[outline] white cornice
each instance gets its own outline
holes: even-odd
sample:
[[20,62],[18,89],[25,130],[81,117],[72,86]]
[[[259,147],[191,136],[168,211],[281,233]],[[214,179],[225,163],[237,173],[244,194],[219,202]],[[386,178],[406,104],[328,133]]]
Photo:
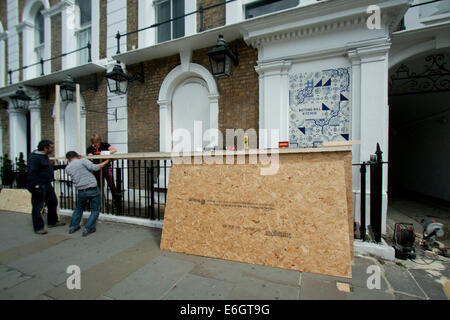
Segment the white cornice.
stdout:
[[18,24],[15,26],[18,33],[22,33],[26,28],[34,28],[34,24],[28,21],[22,21],[22,22]]
[[[317,4],[312,6],[296,8],[285,12],[268,16],[263,20],[251,21],[242,26],[245,30],[244,39],[248,44],[256,47],[270,42],[291,40],[339,30],[365,27],[367,18],[367,7],[373,3],[373,0],[336,0]],[[407,9],[410,0],[388,0],[384,1],[377,1],[382,13],[382,22],[387,34],[393,26]]]
[[60,2],[53,6],[47,9],[41,11],[42,15],[45,16],[51,17],[60,13],[67,7],[74,5],[74,2],[70,0],[61,0]]
[[274,75],[287,74],[293,64],[289,61],[282,60],[280,61],[266,62],[262,62],[258,61],[258,65],[255,67],[255,71],[261,76],[270,76]]

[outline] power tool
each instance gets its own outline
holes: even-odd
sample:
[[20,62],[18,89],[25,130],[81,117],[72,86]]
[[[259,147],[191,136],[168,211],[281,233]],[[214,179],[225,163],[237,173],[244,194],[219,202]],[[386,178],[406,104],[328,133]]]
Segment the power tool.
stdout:
[[414,249],[415,235],[414,228],[413,224],[407,223],[396,223],[394,227],[394,244],[393,246],[395,250],[395,256],[396,258],[405,260],[409,258],[410,259],[416,259],[415,247]]

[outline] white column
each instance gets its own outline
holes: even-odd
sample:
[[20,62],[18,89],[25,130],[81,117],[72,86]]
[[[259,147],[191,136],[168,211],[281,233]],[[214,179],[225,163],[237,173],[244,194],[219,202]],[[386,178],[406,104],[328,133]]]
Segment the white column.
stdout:
[[27,155],[27,127],[26,110],[18,110],[13,108],[10,101],[10,105],[8,109],[9,117],[9,123],[10,145],[10,158],[14,164],[16,156],[18,158],[21,151],[26,159]]
[[291,65],[290,61],[278,61],[267,63],[258,63],[254,70],[259,74],[260,92],[260,119],[259,128],[267,131],[267,143],[264,135],[260,134],[259,139],[259,144],[260,148],[278,148],[278,141],[274,140],[271,134],[271,130],[279,130],[279,141],[289,141],[289,80],[288,76]]
[[[359,163],[370,160],[370,155],[375,153],[378,142],[383,153],[383,161],[388,161],[389,118],[388,99],[388,54],[390,47],[390,43],[386,42],[385,44],[374,46],[359,48],[349,54],[353,62],[353,72],[354,82],[353,93],[354,103],[353,128],[354,132],[353,139],[357,139],[359,133],[359,139],[361,143],[360,147],[354,149],[353,160]],[[382,233],[386,232],[387,197],[388,169],[387,165],[383,165],[383,193],[382,218],[383,224]],[[356,184],[358,187],[359,172],[353,172]],[[368,193],[370,189],[370,183],[369,174],[367,174],[367,184],[366,189]],[[360,210],[359,206],[355,208],[355,216],[359,218]],[[367,217],[366,222],[370,223]]]
[[41,139],[41,109],[40,100],[32,101],[32,102],[29,107],[30,113],[30,128],[31,132],[30,133],[31,139],[30,144],[31,142],[31,149],[33,150],[37,148],[37,146]]
[[171,115],[171,111],[170,102],[167,100],[161,100],[157,102],[160,108],[159,110],[160,120],[160,152],[172,152],[172,134]]

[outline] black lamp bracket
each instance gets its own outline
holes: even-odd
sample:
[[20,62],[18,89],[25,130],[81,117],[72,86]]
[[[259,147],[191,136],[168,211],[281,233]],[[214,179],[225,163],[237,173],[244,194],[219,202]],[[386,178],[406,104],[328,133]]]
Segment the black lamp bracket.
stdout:
[[131,78],[130,81],[131,82],[135,81],[136,80],[141,81],[139,82],[144,83],[145,80],[144,65],[141,61],[140,66],[138,71],[133,73],[133,74],[128,73],[129,77]]

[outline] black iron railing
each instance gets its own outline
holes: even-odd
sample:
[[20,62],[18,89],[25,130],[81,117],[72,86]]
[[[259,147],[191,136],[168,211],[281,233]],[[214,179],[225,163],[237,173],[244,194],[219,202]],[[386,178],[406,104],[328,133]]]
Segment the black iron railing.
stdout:
[[360,202],[360,239],[366,241],[368,238],[366,227],[367,224],[366,219],[366,180],[368,170],[370,174],[370,199],[369,197],[370,205],[370,223],[368,227],[370,238],[376,242],[380,243],[382,235],[382,207],[383,179],[382,181],[383,173],[383,165],[389,162],[382,162],[382,152],[378,143],[377,145],[377,149],[374,155],[372,155],[370,161],[364,162],[361,164],[354,164],[354,166],[360,166],[361,179]]
[[[169,172],[173,162],[167,159],[155,160],[145,159],[133,160],[124,158],[112,161],[110,165],[99,171],[97,177],[102,194],[102,213],[125,216],[145,218],[153,220],[163,220],[166,201]],[[77,191],[71,179],[63,168],[55,172],[54,188],[59,198],[59,209],[74,210],[76,206]],[[0,175],[2,188],[25,189],[26,185],[27,172],[18,168],[13,163],[10,170],[1,170]],[[59,161],[54,164],[67,164],[67,161]],[[85,210],[90,210],[87,206]]]
[[91,49],[91,44],[89,41],[86,46],[78,48],[78,49],[56,56],[46,59],[41,58],[38,62],[12,70],[8,70],[9,79],[9,83],[11,86],[12,82],[12,76],[13,72],[15,72],[27,69],[35,66],[40,64],[41,66],[41,72],[40,76],[44,76],[45,75],[44,70],[44,63],[60,58],[64,57],[71,54],[84,50],[88,50],[88,62],[92,62]]
[[[97,176],[102,194],[102,208],[101,212],[115,215],[145,218],[153,220],[162,220],[164,217],[169,171],[172,166],[171,160],[147,160],[143,159],[137,160],[119,159],[114,161],[108,166],[99,171]],[[59,196],[61,209],[74,210],[76,205],[77,193],[72,181],[64,169],[60,169],[56,189]],[[85,210],[89,210],[88,206]]]

